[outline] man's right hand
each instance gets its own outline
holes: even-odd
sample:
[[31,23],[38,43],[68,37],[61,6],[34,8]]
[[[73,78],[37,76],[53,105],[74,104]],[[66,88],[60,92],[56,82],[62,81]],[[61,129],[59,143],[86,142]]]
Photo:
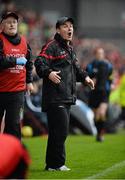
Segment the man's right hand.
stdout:
[[61,72],[59,71],[52,71],[49,75],[49,79],[55,83],[55,84],[59,84],[61,79],[61,78],[58,74]]
[[16,59],[16,65],[25,65],[27,61],[28,60],[24,57],[20,57]]

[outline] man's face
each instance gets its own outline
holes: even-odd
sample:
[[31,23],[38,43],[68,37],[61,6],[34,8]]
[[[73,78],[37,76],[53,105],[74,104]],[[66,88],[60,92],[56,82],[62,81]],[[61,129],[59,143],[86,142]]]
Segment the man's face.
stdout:
[[2,25],[2,29],[4,33],[8,35],[13,36],[17,33],[18,21],[13,17],[8,17],[7,19],[3,20]]
[[63,39],[67,40],[68,41],[72,41],[73,33],[73,24],[71,22],[67,21],[62,25],[61,24],[59,28],[57,28],[57,33],[59,33]]
[[96,59],[101,60],[105,59],[105,53],[103,48],[101,48],[97,50],[95,55],[96,57]]

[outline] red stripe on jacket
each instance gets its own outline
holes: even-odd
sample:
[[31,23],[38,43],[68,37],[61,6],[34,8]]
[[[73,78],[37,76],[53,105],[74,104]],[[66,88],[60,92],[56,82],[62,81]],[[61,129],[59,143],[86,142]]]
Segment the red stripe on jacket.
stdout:
[[60,59],[64,59],[62,58],[66,57],[66,53],[65,55],[57,56],[53,56],[42,53],[41,56],[46,58],[49,59],[53,60]]
[[62,55],[58,56],[47,55],[45,51],[46,51],[46,50],[49,46],[50,45],[56,40],[52,40],[48,43],[47,44],[43,49],[39,55],[40,56],[44,57],[48,59],[54,60],[58,59],[62,59],[66,57],[67,54]]

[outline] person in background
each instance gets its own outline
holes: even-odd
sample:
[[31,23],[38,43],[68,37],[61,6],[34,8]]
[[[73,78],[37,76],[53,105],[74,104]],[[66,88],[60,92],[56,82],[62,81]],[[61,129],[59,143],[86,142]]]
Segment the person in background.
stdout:
[[123,128],[125,128],[125,66],[121,66],[123,67],[121,68],[119,73],[120,75],[119,91],[119,103],[121,107],[121,112],[119,118],[123,125]]
[[48,141],[46,155],[46,170],[50,171],[54,171],[58,170],[62,171],[66,171],[71,170],[65,164],[66,155],[65,154],[65,141],[67,137],[69,128],[70,106],[75,103],[76,99],[76,81],[82,82],[86,84],[92,88],[94,88],[94,83],[89,77],[87,73],[80,67],[77,60],[76,55],[71,44],[73,36],[74,26],[74,22],[72,18],[66,17],[61,17],[56,24],[56,33],[53,40],[44,45],[40,53],[36,59],[35,62],[36,71],[40,78],[43,78],[42,101],[42,110],[47,112],[49,133],[48,137]]
[[111,75],[113,70],[113,66],[112,65],[109,61],[105,59],[105,52],[103,48],[99,47],[94,51],[95,57],[93,61],[88,64],[86,70],[95,83],[95,89],[89,93],[89,106],[93,109],[95,116],[95,124],[97,128],[97,135],[96,140],[100,142],[102,142],[104,139],[105,128],[106,114],[108,106],[109,97],[111,85]]
[[33,88],[32,81],[32,75],[33,63],[31,59],[31,50],[29,46],[26,41],[26,39],[18,34],[18,22],[19,18],[17,14],[14,12],[8,12],[4,11],[1,17],[1,21],[0,23],[2,31],[0,34],[0,125],[3,124],[2,121],[3,119],[5,122],[4,133],[12,134],[20,139],[21,139],[21,132],[20,121],[22,118],[24,103],[24,95],[26,89],[28,93],[32,92]]
[[0,134],[0,179],[25,179],[27,176],[28,168],[31,162],[31,159],[28,150],[24,147],[26,146],[22,145],[18,138],[15,137],[11,135],[7,134]]

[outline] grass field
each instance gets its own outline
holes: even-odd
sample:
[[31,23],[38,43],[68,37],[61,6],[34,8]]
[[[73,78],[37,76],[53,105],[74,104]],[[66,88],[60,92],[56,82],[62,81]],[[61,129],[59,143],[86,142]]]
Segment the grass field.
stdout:
[[71,168],[71,171],[65,172],[57,171],[59,172],[50,172],[44,171],[45,153],[46,147],[47,137],[24,138],[23,141],[29,150],[30,154],[32,158],[32,163],[29,170],[28,178],[31,179],[125,179],[125,131],[119,132],[121,133],[110,135],[106,135],[106,140],[102,143],[96,142],[94,137],[90,136],[82,135],[84,136],[69,136],[66,142],[67,160],[66,165]]

